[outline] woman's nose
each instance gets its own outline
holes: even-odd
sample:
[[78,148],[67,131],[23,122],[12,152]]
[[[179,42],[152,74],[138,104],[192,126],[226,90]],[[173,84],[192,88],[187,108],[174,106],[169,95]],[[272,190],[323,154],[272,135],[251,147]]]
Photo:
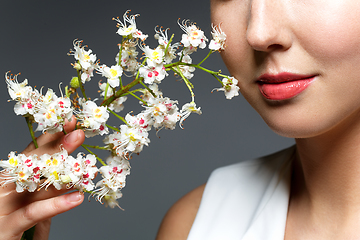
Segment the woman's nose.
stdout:
[[249,44],[254,50],[259,51],[266,52],[270,52],[276,49],[279,50],[285,50],[291,47],[292,41],[292,37],[289,18],[287,18],[284,4],[282,0],[253,0],[250,7],[248,27],[247,30],[246,37]]

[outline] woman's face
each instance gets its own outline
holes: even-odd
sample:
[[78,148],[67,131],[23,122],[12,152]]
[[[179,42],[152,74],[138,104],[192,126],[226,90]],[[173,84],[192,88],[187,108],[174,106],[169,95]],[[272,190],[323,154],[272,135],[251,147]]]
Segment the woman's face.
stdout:
[[348,0],[308,0],[304,1],[274,0],[211,0],[211,8],[212,20],[214,24],[221,24],[221,28],[227,35],[226,49],[222,53],[223,59],[231,74],[238,79],[241,93],[258,112],[272,129],[279,134],[290,137],[309,137],[318,135],[352,119],[358,114],[360,106],[360,20],[359,16],[360,8],[360,1]]

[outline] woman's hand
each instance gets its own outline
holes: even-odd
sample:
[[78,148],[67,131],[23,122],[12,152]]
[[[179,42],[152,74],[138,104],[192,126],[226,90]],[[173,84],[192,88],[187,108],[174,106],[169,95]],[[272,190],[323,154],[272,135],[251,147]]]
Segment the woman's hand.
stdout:
[[[0,189],[0,239],[13,240],[19,240],[24,232],[36,224],[34,240],[43,240],[48,239],[50,228],[51,217],[69,210],[81,204],[85,197],[77,192],[70,193],[65,195],[61,195],[70,190],[67,189],[61,190],[57,190],[52,186],[45,190],[44,189],[31,193],[25,191],[21,193],[16,192],[14,183],[3,186]],[[35,149],[33,142],[22,152],[28,156],[34,154],[41,155],[45,153],[52,154],[60,151],[60,145],[70,153],[80,146],[83,142],[85,137],[82,130],[74,130],[76,121],[74,119],[70,122],[66,122],[65,131],[68,133],[65,137],[63,133],[49,134],[43,134],[37,140],[39,148]]]

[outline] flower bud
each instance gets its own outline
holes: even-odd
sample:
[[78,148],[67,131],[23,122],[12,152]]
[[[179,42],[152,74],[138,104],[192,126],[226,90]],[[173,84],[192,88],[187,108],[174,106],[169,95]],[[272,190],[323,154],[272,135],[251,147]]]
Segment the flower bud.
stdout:
[[61,175],[61,177],[60,177],[62,182],[65,184],[72,182],[71,181],[71,179],[69,175]]
[[71,87],[76,89],[80,87],[80,85],[78,77],[73,77],[70,82]]
[[82,68],[80,64],[79,63],[75,63],[74,65],[73,63],[73,68],[77,70],[81,70]]

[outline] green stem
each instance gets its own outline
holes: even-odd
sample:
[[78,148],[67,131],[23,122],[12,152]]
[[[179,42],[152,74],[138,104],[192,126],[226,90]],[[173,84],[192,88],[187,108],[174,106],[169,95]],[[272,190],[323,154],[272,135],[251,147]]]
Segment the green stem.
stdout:
[[118,65],[121,65],[121,59],[123,46],[124,38],[120,46],[119,52]]
[[107,95],[107,92],[109,87],[109,83],[107,81],[104,95],[104,99],[106,99]]
[[120,132],[120,129],[117,128],[110,125],[106,124],[107,127],[117,132]]
[[105,146],[105,147],[96,146],[84,144],[82,145],[89,148],[91,148],[103,150],[109,150],[109,148]]
[[140,84],[144,86],[153,96],[155,99],[157,97],[153,91],[146,85],[141,81]]
[[165,57],[165,56],[172,41],[174,37],[174,34],[172,34],[168,43],[166,46],[165,50],[164,54],[165,52],[164,59]]
[[140,101],[145,105],[148,106],[146,101],[145,101],[139,97],[137,96],[132,92],[128,92],[128,93]]
[[213,50],[210,50],[208,54],[201,62],[196,65],[200,66],[213,52]]
[[34,133],[31,120],[30,121],[30,117],[25,117],[30,133],[32,140],[36,149],[38,148],[38,146],[36,138],[34,134]]
[[217,75],[213,74],[211,75],[218,80],[222,86],[224,86],[223,82],[219,79]]
[[123,87],[122,78],[123,77],[119,76],[119,83],[121,85],[119,85],[121,89]]
[[181,62],[179,60],[179,62],[168,64],[163,66],[167,69],[171,69],[180,65],[182,65],[194,67],[202,70],[210,74],[216,75],[218,76],[227,77],[226,75],[222,74],[221,75],[221,71],[213,71],[203,67],[198,64],[194,64]]
[[81,146],[91,154],[95,156],[98,161],[103,165],[106,166],[106,165],[101,158],[100,158],[95,154],[87,147],[83,144]]
[[88,100],[86,94],[85,95],[85,90],[83,86],[81,78],[81,73],[80,75],[81,70],[77,70],[78,79],[80,87],[80,89],[86,101]]
[[182,52],[181,50],[181,55],[179,61],[179,62],[183,62],[182,61],[184,54],[184,49],[186,48],[183,48]]
[[108,106],[116,99],[120,97],[125,93],[126,93],[133,87],[139,83],[143,80],[143,77],[138,77],[140,78],[135,78],[132,82],[121,88],[117,91],[116,90],[115,94],[106,99],[101,103],[101,106]]
[[[143,63],[142,61],[141,66],[144,66],[145,62],[146,62],[147,58],[144,58]],[[138,78],[140,73],[140,67],[137,72],[136,78]]]
[[195,95],[192,90],[193,86],[189,80],[185,77],[181,71],[182,70],[178,67],[180,66],[177,66],[177,71],[180,75],[184,81],[189,90],[191,94],[192,102],[194,102],[194,99]]
[[128,125],[127,121],[122,117],[119,115],[115,113],[115,112],[108,108],[107,110],[122,121],[126,124]]
[[96,191],[91,191],[84,189],[82,189],[82,191],[90,194],[94,194],[95,192]]

